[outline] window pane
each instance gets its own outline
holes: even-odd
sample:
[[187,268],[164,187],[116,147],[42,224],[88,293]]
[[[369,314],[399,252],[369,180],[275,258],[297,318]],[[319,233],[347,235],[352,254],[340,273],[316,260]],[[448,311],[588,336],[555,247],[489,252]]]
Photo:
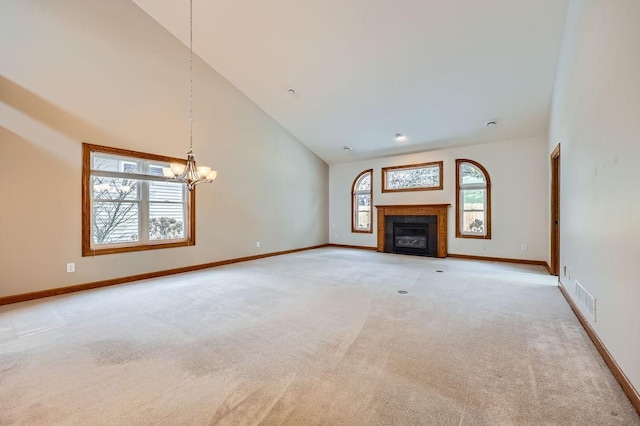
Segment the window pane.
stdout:
[[363,230],[370,230],[371,214],[370,210],[364,208],[367,210],[359,209],[356,213],[356,229]]
[[473,190],[462,190],[463,206],[463,210],[484,210],[485,197],[486,189],[475,189]]
[[93,240],[95,245],[102,244],[127,243],[139,241],[138,228],[138,204],[134,202],[93,202]]
[[150,217],[149,218],[149,240],[157,240],[180,239],[184,238],[184,210],[185,208],[183,204],[154,203],[150,203],[149,208]]
[[370,190],[371,188],[371,173],[366,174],[360,178],[356,186],[356,190]]
[[118,201],[127,200],[132,201],[138,199],[138,188],[139,182],[133,179],[113,178],[92,176],[93,194],[93,199],[111,200]]
[[367,194],[356,195],[356,200],[355,225],[356,229],[363,230],[370,230],[371,214],[371,196]]
[[107,155],[107,154],[94,153],[91,155],[92,161],[92,170],[111,171],[116,172],[139,173],[140,171],[139,161],[133,159],[129,159],[125,157],[116,157]]
[[461,185],[470,184],[486,183],[486,179],[484,175],[480,169],[468,163],[463,163],[461,169]]
[[440,184],[440,175],[438,166],[431,166],[429,167],[425,167],[409,169],[390,170],[386,172],[386,189],[392,189],[416,188],[427,187],[438,187]]
[[169,164],[162,165],[158,164],[151,164],[150,166],[149,164],[149,169],[148,173],[149,175],[158,176],[163,176],[163,167],[169,167]]
[[357,214],[358,218],[357,229],[368,229],[371,224],[371,206],[358,206]]
[[184,199],[184,184],[175,182],[163,182],[149,181],[149,197],[150,201],[164,201],[181,203]]
[[464,233],[470,233],[485,234],[485,211],[475,211],[473,212],[463,212],[463,219],[462,228]]
[[357,220],[356,229],[361,230],[369,230],[370,228],[370,217],[371,217],[369,212],[358,212],[357,216]]
[[357,196],[357,206],[370,206],[371,202],[371,196],[368,194],[360,194],[358,195]]

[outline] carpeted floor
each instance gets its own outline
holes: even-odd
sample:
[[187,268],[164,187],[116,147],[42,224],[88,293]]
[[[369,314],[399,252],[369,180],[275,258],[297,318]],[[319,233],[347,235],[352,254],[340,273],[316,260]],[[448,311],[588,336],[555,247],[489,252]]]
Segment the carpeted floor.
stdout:
[[640,425],[640,420],[544,268],[451,259],[432,259],[344,249],[326,248],[14,305],[0,307],[0,424],[51,425],[207,424],[380,425]]

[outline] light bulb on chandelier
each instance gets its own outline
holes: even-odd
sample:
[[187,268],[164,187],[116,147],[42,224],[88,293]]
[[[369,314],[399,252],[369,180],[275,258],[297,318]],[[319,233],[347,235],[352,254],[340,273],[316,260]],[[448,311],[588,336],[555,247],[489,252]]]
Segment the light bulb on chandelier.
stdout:
[[188,190],[193,190],[195,186],[201,183],[211,183],[217,178],[217,171],[213,170],[207,166],[197,166],[193,152],[193,0],[190,0],[190,21],[189,25],[190,41],[189,83],[190,133],[190,148],[187,154],[187,159],[186,164],[175,163],[171,163],[169,168],[163,168],[163,175],[173,181],[184,182],[187,186]]

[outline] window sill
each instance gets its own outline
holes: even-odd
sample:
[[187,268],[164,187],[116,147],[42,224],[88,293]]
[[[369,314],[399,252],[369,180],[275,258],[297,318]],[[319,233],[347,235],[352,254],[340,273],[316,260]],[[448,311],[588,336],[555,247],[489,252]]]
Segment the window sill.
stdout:
[[195,246],[195,238],[189,241],[185,241],[166,243],[157,243],[151,244],[121,247],[109,247],[93,249],[91,248],[87,249],[83,248],[82,256],[85,257],[120,253],[141,251],[170,248],[191,246]]
[[456,238],[460,238],[477,239],[481,239],[490,240],[492,236],[488,235],[476,235],[457,233],[456,235]]
[[358,230],[352,229],[351,232],[354,233],[365,233],[372,234],[373,232],[373,230],[372,229],[368,230]]

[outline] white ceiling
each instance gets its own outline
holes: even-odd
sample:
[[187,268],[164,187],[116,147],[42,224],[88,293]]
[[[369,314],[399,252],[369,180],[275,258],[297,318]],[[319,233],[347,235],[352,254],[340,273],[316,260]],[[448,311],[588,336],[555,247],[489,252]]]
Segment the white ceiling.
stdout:
[[[259,106],[328,163],[334,163],[445,147],[535,136],[547,136],[552,91],[564,25],[567,0],[194,0],[194,51]],[[133,0],[151,16],[188,46],[188,0]],[[401,143],[394,140],[395,133],[404,133],[409,139]],[[489,129],[483,125],[490,120],[497,120],[498,126]],[[298,92],[294,97],[286,92],[290,87]],[[342,150],[345,144],[353,148],[350,152]]]

